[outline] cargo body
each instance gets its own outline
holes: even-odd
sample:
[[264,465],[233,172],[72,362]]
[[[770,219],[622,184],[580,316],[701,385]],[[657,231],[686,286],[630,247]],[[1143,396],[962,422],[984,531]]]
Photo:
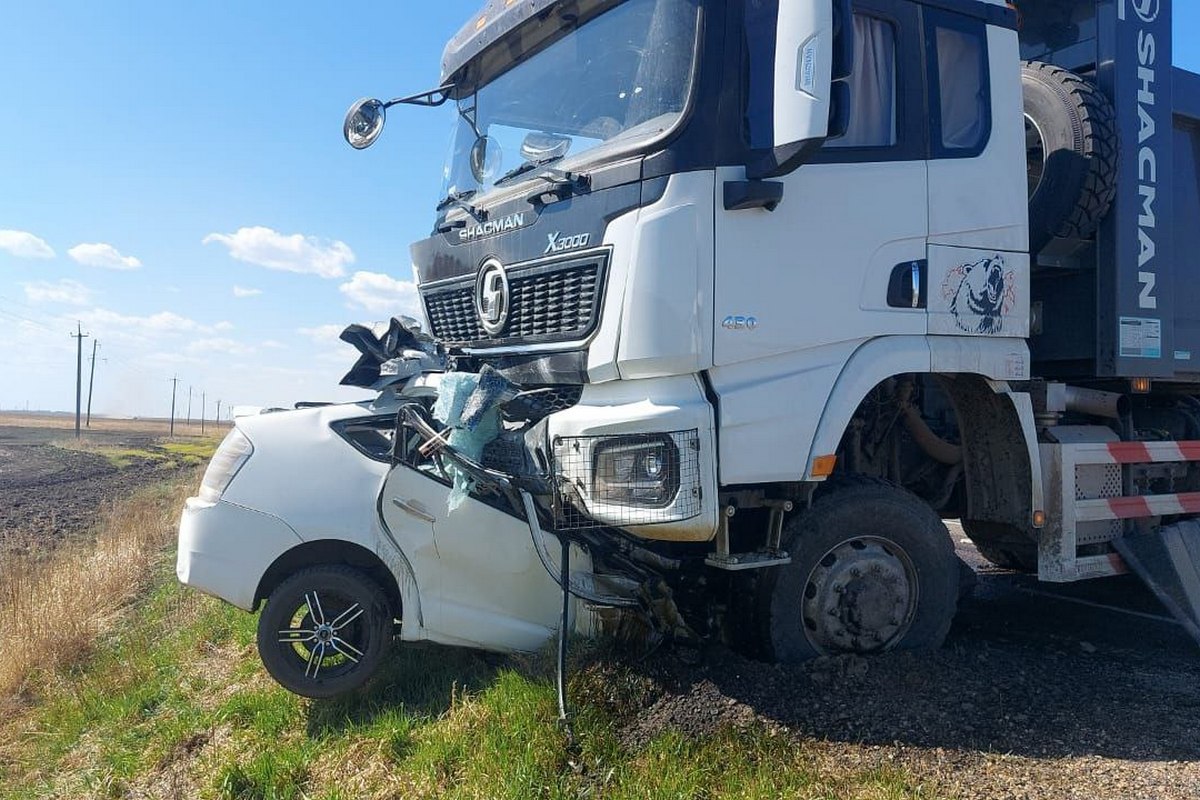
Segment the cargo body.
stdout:
[[1152,3],[1143,14],[1140,4],[1086,2],[1022,3],[1021,58],[1053,63],[1094,80],[1114,104],[1118,126],[1120,154],[1116,199],[1095,240],[1086,244],[1059,242],[1038,258],[1031,288],[1034,325],[1030,343],[1037,374],[1067,380],[1150,378],[1193,385],[1200,381],[1200,261],[1200,229],[1195,222],[1200,218],[1200,76],[1172,66],[1172,3]]

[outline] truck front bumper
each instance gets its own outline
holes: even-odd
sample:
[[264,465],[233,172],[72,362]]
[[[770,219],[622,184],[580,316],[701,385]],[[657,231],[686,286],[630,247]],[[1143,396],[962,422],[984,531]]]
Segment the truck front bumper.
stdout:
[[277,558],[303,542],[292,528],[275,516],[223,501],[209,502],[193,497],[188,499],[180,521],[176,573],[181,583],[219,598],[247,611],[253,611],[258,585],[266,571]]

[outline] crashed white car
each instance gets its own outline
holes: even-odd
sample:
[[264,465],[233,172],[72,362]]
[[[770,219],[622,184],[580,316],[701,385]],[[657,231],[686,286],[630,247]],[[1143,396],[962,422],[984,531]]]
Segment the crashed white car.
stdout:
[[540,561],[528,523],[479,500],[469,500],[453,511],[453,524],[446,524],[451,483],[436,472],[391,463],[398,400],[327,406],[241,418],[221,445],[206,472],[199,495],[187,500],[180,527],[177,572],[180,581],[251,612],[267,601],[258,626],[258,648],[269,673],[288,690],[310,697],[327,697],[353,689],[365,681],[378,666],[395,634],[402,640],[424,640],[504,651],[537,649],[558,630],[559,587]]

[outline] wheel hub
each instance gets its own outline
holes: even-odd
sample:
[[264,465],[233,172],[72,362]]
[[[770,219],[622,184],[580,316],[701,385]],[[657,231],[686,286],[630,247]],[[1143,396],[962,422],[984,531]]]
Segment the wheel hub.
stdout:
[[811,644],[821,653],[855,652],[862,653],[885,650],[895,645],[908,630],[915,612],[917,599],[916,573],[906,553],[892,542],[874,537],[858,537],[841,543],[829,551],[812,570],[805,587],[802,608],[804,630]]

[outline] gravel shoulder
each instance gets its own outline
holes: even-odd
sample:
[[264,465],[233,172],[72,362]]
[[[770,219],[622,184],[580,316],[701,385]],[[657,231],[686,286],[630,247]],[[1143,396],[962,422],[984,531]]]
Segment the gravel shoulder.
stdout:
[[799,745],[847,768],[903,766],[941,796],[977,798],[1200,798],[1200,650],[1134,577],[1063,587],[1038,584],[1033,578],[990,568],[967,544],[959,542],[961,552],[977,571],[976,590],[961,602],[959,615],[944,649],[932,654],[889,654],[877,657],[826,659],[795,667],[760,663],[723,649],[709,650],[693,667],[666,653],[630,666],[646,683],[646,710],[634,716],[621,737],[635,748],[667,728],[698,736],[725,726],[766,725],[794,738]]

